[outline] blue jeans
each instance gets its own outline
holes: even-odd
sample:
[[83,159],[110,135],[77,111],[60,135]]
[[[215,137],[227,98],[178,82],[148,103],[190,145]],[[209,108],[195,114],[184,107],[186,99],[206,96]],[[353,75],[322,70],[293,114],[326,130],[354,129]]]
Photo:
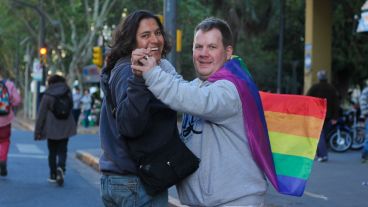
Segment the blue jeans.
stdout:
[[166,191],[160,194],[153,197],[147,194],[144,188],[142,183],[138,177],[134,175],[118,176],[110,176],[102,175],[101,180],[101,196],[105,207],[168,207],[168,192]]
[[365,140],[362,154],[362,158],[364,159],[368,159],[368,118],[366,118],[365,123]]

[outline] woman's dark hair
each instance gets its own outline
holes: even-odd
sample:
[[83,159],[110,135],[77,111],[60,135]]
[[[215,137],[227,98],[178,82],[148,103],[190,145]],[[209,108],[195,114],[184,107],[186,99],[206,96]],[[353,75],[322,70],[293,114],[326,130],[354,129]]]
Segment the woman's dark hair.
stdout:
[[221,19],[213,17],[210,17],[205,19],[197,25],[194,31],[195,33],[199,30],[206,32],[207,32],[215,28],[219,30],[221,32],[222,38],[222,42],[225,48],[228,46],[233,46],[233,38],[231,29],[227,22]]
[[65,78],[59,75],[52,75],[48,78],[47,82],[48,80],[48,85],[51,85],[57,83],[64,82],[64,83],[66,82]]
[[123,57],[127,57],[131,56],[132,51],[136,48],[136,34],[138,30],[139,24],[142,19],[154,19],[159,27],[163,36],[164,42],[164,47],[162,53],[162,57],[165,57],[168,52],[170,51],[171,47],[168,37],[164,30],[163,26],[161,23],[159,18],[152,13],[148,11],[143,10],[139,10],[134,12],[127,16],[125,20],[120,23],[115,30],[113,36],[112,43],[110,47],[111,49],[106,66],[107,70],[112,70],[119,59]]

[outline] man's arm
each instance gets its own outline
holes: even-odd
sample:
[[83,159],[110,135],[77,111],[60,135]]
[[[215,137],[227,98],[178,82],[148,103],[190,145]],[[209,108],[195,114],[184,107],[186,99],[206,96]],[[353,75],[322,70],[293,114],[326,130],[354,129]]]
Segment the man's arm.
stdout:
[[160,100],[174,110],[190,114],[201,117],[204,119],[215,122],[219,122],[241,112],[241,102],[235,85],[229,81],[221,80],[211,84],[207,83],[203,83],[209,85],[201,87],[197,84],[193,84],[192,82],[185,82],[161,70],[160,66],[157,66],[151,70],[144,73],[143,76],[148,89]]

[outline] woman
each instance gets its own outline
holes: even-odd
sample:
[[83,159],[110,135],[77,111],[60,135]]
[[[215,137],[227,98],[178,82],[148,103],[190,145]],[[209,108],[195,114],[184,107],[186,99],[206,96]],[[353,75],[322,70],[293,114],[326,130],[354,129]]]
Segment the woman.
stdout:
[[0,176],[7,176],[8,173],[7,168],[7,160],[9,149],[10,144],[11,128],[11,123],[14,118],[14,113],[12,107],[18,106],[21,102],[21,97],[13,82],[9,80],[3,78],[2,73],[2,68],[0,65],[0,109],[1,113],[0,118]]
[[105,95],[101,110],[100,125],[100,132],[101,144],[103,153],[99,162],[102,174],[101,185],[102,198],[106,207],[119,206],[158,206],[168,206],[168,196],[167,189],[154,194],[145,186],[137,175],[137,159],[158,148],[173,138],[179,138],[176,119],[176,113],[168,108],[154,97],[147,89],[142,78],[133,75],[131,67],[131,53],[137,49],[148,50],[148,55],[154,57],[158,63],[170,73],[176,74],[174,69],[167,60],[163,59],[170,49],[166,34],[160,21],[155,15],[147,11],[137,11],[132,13],[119,25],[115,31],[107,64],[102,73],[101,86]]
[[[64,182],[64,174],[66,170],[67,148],[68,142],[70,137],[76,134],[76,125],[72,113],[72,96],[70,88],[67,85],[64,77],[57,75],[53,75],[48,78],[48,86],[41,100],[35,126],[34,140],[42,140],[47,139],[47,144],[49,152],[48,159],[50,173],[49,182],[56,182],[60,187]],[[65,118],[60,119],[54,114],[53,109],[56,108],[55,103],[57,98],[62,97],[63,94],[66,94],[67,101],[70,103],[69,115]]]

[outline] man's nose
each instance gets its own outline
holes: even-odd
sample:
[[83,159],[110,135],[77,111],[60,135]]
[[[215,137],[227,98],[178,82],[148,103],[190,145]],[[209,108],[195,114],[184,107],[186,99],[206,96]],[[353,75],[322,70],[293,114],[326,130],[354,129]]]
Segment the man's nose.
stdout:
[[200,54],[199,52],[200,56],[208,56],[208,52],[209,52],[208,48],[204,47],[200,50]]

